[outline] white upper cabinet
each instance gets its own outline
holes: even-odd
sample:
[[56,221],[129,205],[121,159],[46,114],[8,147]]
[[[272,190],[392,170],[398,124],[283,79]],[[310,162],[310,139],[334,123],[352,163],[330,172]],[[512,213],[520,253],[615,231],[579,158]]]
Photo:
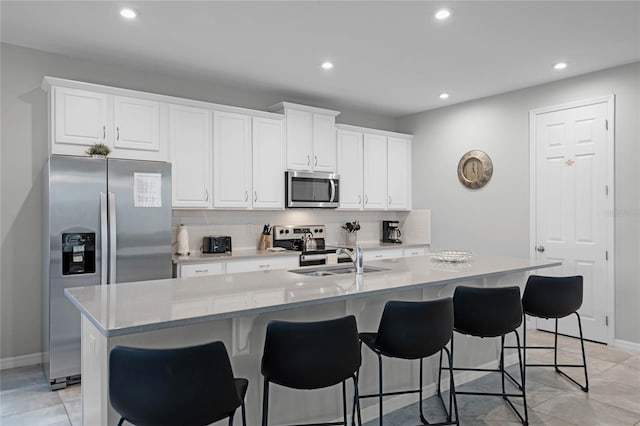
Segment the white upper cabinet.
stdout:
[[213,185],[213,208],[249,208],[251,204],[251,175],[252,162],[251,139],[251,117],[246,115],[233,113],[215,111],[213,123],[213,170],[214,174]]
[[136,98],[116,96],[81,89],[62,87],[54,87],[53,93],[52,120],[53,127],[52,154],[79,155],[86,155],[87,148],[96,143],[103,143],[111,148],[111,157],[118,158],[165,161],[167,157],[166,149],[162,149],[160,138],[160,103]]
[[159,134],[159,102],[119,96],[114,96],[114,123],[115,129],[114,154],[121,149],[125,149],[151,151],[159,151],[160,147]]
[[336,144],[335,121],[335,116],[313,113],[313,165],[312,169],[315,171],[332,172],[336,172]]
[[335,118],[340,112],[284,102],[270,107],[268,110],[285,114],[286,124],[286,168],[290,170],[336,172],[336,145]]
[[169,105],[169,134],[170,160],[172,164],[172,192],[173,200],[172,204],[174,208],[211,208],[211,184],[212,178],[211,173],[212,155],[211,157],[212,135],[211,128],[212,112],[206,109],[175,105]]
[[387,137],[373,134],[364,134],[364,209],[386,210],[387,206]]
[[90,146],[96,143],[106,143],[106,135],[108,120],[107,110],[108,106],[108,95],[79,89],[56,87],[53,92],[54,98],[52,116],[54,131],[54,140],[58,145],[61,154],[72,154],[78,151],[85,151]]
[[349,125],[337,124],[338,172],[340,176],[340,209],[402,210],[411,210],[411,150],[412,136],[405,134],[365,128]]
[[344,130],[337,130],[337,145],[338,153],[337,158],[338,172],[340,176],[340,209],[362,209],[364,200],[363,193],[363,134],[359,132]]
[[284,209],[284,164],[285,152],[283,120],[253,117],[252,122],[253,194],[252,207],[256,209]]
[[388,210],[411,210],[411,204],[411,140],[391,137],[387,137],[387,162],[388,184],[387,188],[388,194]]
[[286,163],[287,169],[294,170],[312,170],[313,134],[312,136],[313,118],[312,112],[289,109],[286,113]]

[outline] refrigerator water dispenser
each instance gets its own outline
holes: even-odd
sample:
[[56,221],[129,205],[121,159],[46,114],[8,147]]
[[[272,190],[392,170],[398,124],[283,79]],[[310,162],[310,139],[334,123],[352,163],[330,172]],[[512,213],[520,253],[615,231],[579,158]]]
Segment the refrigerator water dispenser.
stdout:
[[62,261],[63,275],[88,274],[95,273],[95,233],[62,233]]

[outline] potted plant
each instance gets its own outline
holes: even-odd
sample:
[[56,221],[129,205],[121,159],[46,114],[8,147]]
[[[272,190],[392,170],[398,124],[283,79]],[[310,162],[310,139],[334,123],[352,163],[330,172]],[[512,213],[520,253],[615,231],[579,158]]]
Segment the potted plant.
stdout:
[[93,157],[105,157],[111,152],[110,148],[106,145],[102,143],[97,143],[91,146],[90,146],[86,152],[89,155]]

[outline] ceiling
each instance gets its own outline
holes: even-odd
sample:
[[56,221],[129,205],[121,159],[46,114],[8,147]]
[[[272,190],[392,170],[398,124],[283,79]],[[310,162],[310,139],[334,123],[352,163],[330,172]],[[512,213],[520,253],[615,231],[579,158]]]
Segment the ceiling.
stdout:
[[[294,98],[316,99],[395,117],[561,79],[640,60],[640,2],[582,1],[427,1],[417,2],[395,1],[281,1],[208,1],[3,1],[1,5],[1,37],[3,42],[67,55],[203,80],[283,93]],[[140,13],[136,21],[126,21],[118,15],[120,6],[131,6]],[[448,7],[453,15],[446,22],[437,21],[433,15],[441,7]],[[570,64],[565,70],[557,71],[551,66],[560,60]],[[327,72],[319,66],[327,59],[336,65]],[[441,92],[450,92],[450,98],[444,101],[438,98]]]

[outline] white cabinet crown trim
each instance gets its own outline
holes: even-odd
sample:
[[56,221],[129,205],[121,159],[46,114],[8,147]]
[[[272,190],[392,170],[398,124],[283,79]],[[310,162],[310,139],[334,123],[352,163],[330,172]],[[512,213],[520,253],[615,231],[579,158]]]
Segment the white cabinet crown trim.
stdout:
[[237,113],[260,117],[278,119],[284,119],[283,115],[277,113],[219,104],[153,93],[102,85],[59,78],[58,77],[44,76],[41,87],[45,92],[49,92],[52,87],[63,87],[79,89],[120,96],[131,97],[153,101],[170,103],[187,106],[210,109],[218,111]]
[[372,134],[383,136],[399,138],[406,139],[413,139],[414,135],[382,130],[369,128],[352,125],[344,124],[335,124],[336,129],[341,130],[363,133]]
[[322,114],[332,116],[336,116],[342,113],[339,111],[332,110],[298,104],[287,102],[281,102],[268,107],[267,110],[270,111],[280,113],[284,112],[285,109],[293,109],[305,111],[313,113]]

